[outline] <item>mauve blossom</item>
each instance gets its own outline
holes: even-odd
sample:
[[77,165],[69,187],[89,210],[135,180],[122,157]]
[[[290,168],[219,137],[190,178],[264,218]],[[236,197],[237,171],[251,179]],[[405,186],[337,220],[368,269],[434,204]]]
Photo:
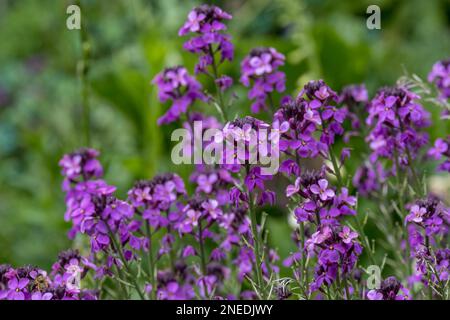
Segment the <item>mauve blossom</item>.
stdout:
[[444,100],[450,98],[450,59],[439,61],[434,64],[432,69],[428,76],[428,81],[435,84],[438,89],[440,93],[440,99]]
[[[181,36],[191,33],[196,35],[184,43],[183,48],[188,51],[199,55],[199,61],[195,67],[196,73],[208,73],[207,67],[215,63],[216,64],[213,68],[217,68],[217,64],[227,60],[231,61],[233,59],[234,51],[230,35],[223,33],[227,29],[223,21],[230,20],[232,16],[218,7],[204,4],[195,8],[188,14],[188,19],[180,29],[178,34]],[[219,78],[219,87],[224,91],[230,84],[228,76],[227,78]],[[220,55],[220,61],[215,61],[215,54],[217,51]]]
[[417,101],[420,97],[412,92],[403,87],[381,88],[369,105],[369,115],[365,123],[374,127],[366,139],[372,150],[370,157],[371,162],[375,162],[379,158],[387,158],[393,160],[393,164],[397,161],[402,166],[412,165],[408,161],[415,159],[419,149],[428,142],[428,135],[422,129],[429,126],[429,114]]
[[415,203],[410,206],[410,212],[405,219],[405,223],[413,223],[424,229],[427,236],[439,235],[448,233],[450,222],[450,218],[449,209],[438,198],[431,196],[426,197],[426,198],[415,201]]
[[313,184],[310,188],[311,192],[319,196],[322,201],[326,201],[326,200],[334,197],[335,193],[332,189],[328,189],[328,181],[324,179],[318,180],[318,184]]
[[441,160],[444,156],[444,162],[440,163],[438,167],[438,171],[443,171],[450,172],[450,136],[449,136],[445,139],[440,138],[436,140],[433,147],[429,149],[427,155],[437,160]]
[[285,74],[277,69],[284,64],[285,57],[273,48],[256,48],[251,51],[248,56],[245,57],[241,64],[241,76],[240,80],[246,87],[250,87],[253,81],[253,86],[247,95],[249,99],[255,100],[251,107],[251,111],[256,114],[262,110],[268,110],[268,102],[271,98],[269,97],[273,91],[281,92],[285,90]]
[[29,282],[30,282],[29,279],[23,278],[18,279],[15,277],[9,281],[8,284],[8,291],[9,289],[8,298],[10,300],[25,300],[25,298],[26,288]]
[[188,109],[196,100],[207,101],[207,97],[202,92],[202,88],[199,82],[194,78],[188,74],[187,70],[183,67],[178,66],[176,67],[168,68],[156,75],[152,82],[154,84],[158,87],[158,97],[161,102],[171,101],[171,106],[167,112],[163,116],[158,119],[158,125],[167,124],[175,121],[180,118],[181,114],[186,113]]

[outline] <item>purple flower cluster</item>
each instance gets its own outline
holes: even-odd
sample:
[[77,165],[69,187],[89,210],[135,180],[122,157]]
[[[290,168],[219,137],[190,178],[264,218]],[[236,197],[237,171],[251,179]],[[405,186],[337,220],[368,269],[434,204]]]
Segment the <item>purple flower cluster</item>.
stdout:
[[97,299],[97,293],[86,289],[81,289],[80,282],[87,272],[89,263],[84,265],[87,260],[79,255],[77,251],[70,250],[60,254],[57,262],[53,265],[51,274],[49,276],[46,271],[31,266],[27,266],[15,269],[8,265],[0,265],[0,300],[92,300]]
[[356,171],[352,181],[354,186],[358,191],[361,195],[366,196],[370,195],[379,190],[381,186],[387,179],[387,174],[383,168],[383,166],[378,162],[373,163],[367,162],[359,167]]
[[375,289],[371,290],[367,293],[367,298],[370,300],[409,300],[410,298],[409,294],[409,290],[402,285],[395,277],[391,276],[382,281],[379,289]]
[[76,181],[81,179],[86,180],[94,178],[100,178],[103,174],[103,170],[97,158],[99,156],[99,152],[95,150],[85,148],[78,151],[74,153],[65,155],[60,161],[59,164],[62,169],[62,174],[66,177],[65,184],[66,184],[72,181]]
[[187,194],[186,192],[183,180],[177,175],[172,173],[156,175],[152,180],[138,181],[132,189],[128,193],[128,197],[130,202],[135,209],[142,209],[142,217],[146,220],[148,220],[153,227],[165,226],[169,223],[168,219],[163,216],[163,211],[170,215],[170,208],[176,203],[179,196]]
[[339,103],[348,110],[347,116],[351,121],[351,126],[353,130],[346,133],[344,137],[346,142],[348,143],[350,137],[356,135],[360,135],[362,129],[361,123],[361,119],[367,119],[367,107],[369,99],[367,90],[364,84],[359,85],[350,85],[343,88],[339,96]]
[[445,290],[442,286],[442,281],[447,281],[450,269],[450,249],[441,247],[447,245],[445,240],[449,233],[450,221],[450,209],[445,206],[443,202],[434,196],[428,196],[427,198],[418,200],[413,204],[409,206],[409,213],[404,220],[408,225],[408,238],[410,247],[411,257],[416,258],[416,272],[410,279],[410,283],[421,282],[428,287],[431,285],[438,289],[435,290],[441,297],[445,297]]
[[[347,110],[344,108],[339,108],[332,104],[338,100],[338,98],[335,92],[330,89],[322,80],[317,81],[312,81],[305,85],[295,101],[289,100],[284,103],[274,116],[274,127],[279,129],[281,133],[280,142],[280,150],[301,158],[314,158],[320,154],[327,159],[329,148],[334,142],[336,135],[342,135],[344,131],[342,125],[347,115]],[[315,137],[319,135],[318,139]]]
[[337,278],[339,273],[342,278],[350,275],[357,261],[358,257],[362,251],[362,247],[357,241],[358,234],[346,226],[341,226],[323,225],[306,241],[305,246],[309,256],[318,256],[318,262],[315,271],[315,278],[310,287],[312,291],[319,290],[323,285],[330,286]]
[[216,169],[211,169],[204,166],[199,168],[191,175],[190,180],[196,184],[196,192],[201,194],[210,195],[215,195],[216,199],[221,206],[225,205],[230,203],[229,190],[236,183],[236,179],[231,175],[229,171],[220,168]]
[[409,213],[405,219],[405,223],[412,223],[424,229],[426,236],[444,235],[448,233],[450,224],[450,213],[449,208],[445,207],[441,201],[435,197],[430,196],[424,199],[418,200],[410,207]]
[[[263,121],[249,116],[242,118],[238,118],[226,124],[225,125],[222,130],[222,139],[215,139],[215,143],[223,144],[223,140],[225,141],[226,147],[223,153],[224,161],[223,167],[235,172],[240,170],[242,164],[248,164],[252,161],[251,157],[255,150],[254,149],[259,144],[264,142],[267,146],[270,142],[270,130],[271,126]],[[270,148],[268,147],[268,152],[270,152]]]
[[444,100],[450,98],[450,59],[439,61],[434,64],[432,69],[428,76],[428,81],[435,84],[440,92],[440,98]]
[[[197,35],[190,39],[184,44],[184,49],[188,51],[199,55],[199,61],[195,68],[196,73],[208,73],[208,66],[216,67],[215,56],[217,52],[220,56],[220,62],[227,60],[231,61],[233,59],[234,49],[231,42],[231,38],[228,34],[222,33],[227,29],[223,21],[230,20],[232,16],[218,7],[211,5],[202,5],[193,9],[188,15],[188,19],[178,32],[180,36],[192,33]],[[231,78],[227,77],[226,78],[216,79],[222,88],[229,87]]]
[[244,59],[241,64],[241,83],[248,87],[252,84],[252,87],[248,94],[248,98],[254,101],[251,106],[251,111],[256,114],[262,110],[268,111],[269,109],[267,100],[269,100],[270,107],[274,109],[271,93],[275,91],[282,92],[285,90],[285,74],[277,69],[284,64],[285,56],[278,52],[273,48],[254,48]]
[[369,108],[369,116],[366,123],[374,126],[371,132],[366,139],[369,144],[372,151],[369,159],[373,162],[380,158],[387,158],[392,160],[402,166],[406,166],[411,165],[411,161],[415,159],[420,148],[428,142],[428,135],[420,130],[430,125],[429,114],[417,101],[420,97],[412,92],[402,87],[382,88],[370,103]]
[[177,67],[167,68],[162,72],[156,75],[152,82],[154,84],[158,87],[158,97],[161,102],[172,101],[171,107],[169,109],[163,116],[158,119],[158,125],[167,124],[178,120],[182,114],[187,112],[189,107],[197,100],[207,101],[207,97],[202,92],[202,88],[199,82],[194,77],[190,76],[186,68],[178,66]]
[[[202,130],[215,129],[217,134],[199,145],[203,148],[220,146],[219,163],[196,164],[190,178],[194,195],[189,194],[182,178],[174,173],[159,174],[148,180],[137,181],[122,201],[116,195],[116,188],[103,180],[103,169],[98,159],[99,151],[84,148],[63,156],[59,163],[62,170],[66,207],[65,220],[71,222],[70,237],[83,236],[89,240],[90,252],[85,258],[75,250],[62,251],[49,274],[35,267],[14,268],[0,264],[0,299],[30,300],[97,299],[103,293],[119,298],[162,299],[286,299],[296,296],[302,299],[365,298],[372,300],[407,300],[412,296],[397,278],[388,276],[379,287],[367,292],[362,281],[363,248],[373,264],[377,262],[364,227],[371,215],[361,221],[356,212],[357,198],[353,195],[356,189],[361,196],[379,201],[384,220],[373,224],[390,238],[380,243],[397,250],[394,233],[399,230],[398,215],[404,220],[403,233],[408,239],[398,238],[403,252],[386,259],[406,266],[396,271],[407,276],[412,295],[418,297],[425,292],[416,289],[419,283],[430,291],[430,297],[448,298],[450,255],[448,245],[450,210],[445,202],[432,195],[426,196],[414,169],[422,148],[429,142],[424,130],[430,123],[428,112],[418,103],[420,97],[405,87],[382,88],[370,102],[365,85],[346,86],[339,95],[322,80],[308,82],[295,99],[284,97],[270,124],[249,116],[228,121],[225,108],[233,101],[224,101],[224,91],[232,85],[231,77],[218,74],[218,65],[233,58],[233,49],[225,23],[232,16],[215,6],[203,5],[193,9],[179,32],[180,36],[195,34],[184,45],[185,49],[200,56],[194,72],[210,75],[216,86],[217,97],[204,93],[199,82],[182,66],[164,69],[152,82],[158,87],[160,102],[171,102],[169,110],[158,120],[158,124],[171,123],[186,115],[183,125],[191,135],[185,149],[197,151],[193,138],[198,121],[202,122]],[[241,63],[241,83],[250,89],[248,95],[253,113],[274,108],[273,93],[285,91],[285,74],[278,69],[285,63],[284,55],[271,48],[256,48]],[[277,203],[277,192],[268,189],[269,183],[276,190],[284,190],[276,184],[282,181],[290,181],[285,190],[285,203],[295,220],[292,233],[295,249],[282,265],[293,268],[294,278],[280,278],[279,257],[277,251],[271,248],[267,224],[273,217],[267,215]],[[339,160],[335,155],[337,141],[341,136],[346,144],[353,135],[364,137],[370,148],[370,158],[352,173],[347,166],[351,147],[342,148]],[[449,97],[449,62],[441,61],[434,66],[429,78],[440,89],[442,100]],[[450,137],[437,140],[427,155],[437,160],[445,159],[438,169],[450,172]],[[265,174],[263,157],[279,157],[277,149],[273,149],[272,141],[278,141],[283,158],[279,170],[283,175]],[[223,120],[188,110],[197,100],[214,104]],[[99,292],[83,289],[80,283],[91,269]],[[410,177],[399,170],[408,167],[411,171],[416,188],[406,189]],[[306,170],[304,158],[323,166],[320,170]],[[392,170],[386,170],[381,159],[392,160]],[[416,260],[415,269],[412,274],[407,258]],[[397,177],[395,187],[391,182],[393,175]],[[348,187],[352,176],[354,188]],[[390,194],[394,188],[397,199]]]
[[450,172],[450,136],[448,136],[445,140],[441,138],[440,138],[436,140],[433,147],[429,149],[428,154],[428,155],[436,160],[440,160],[444,157],[445,160],[438,166],[438,170],[443,171]]
[[316,172],[306,172],[297,178],[294,185],[289,185],[286,190],[286,196],[296,199],[299,195],[303,200],[300,204],[294,211],[296,217],[299,222],[304,222],[308,221],[319,225],[323,224],[330,225],[338,225],[340,217],[348,215],[355,215],[356,213],[353,208],[356,204],[356,198],[348,194],[348,188],[342,188],[341,193],[337,194],[324,177],[323,172]]
[[[447,248],[443,249],[437,249],[433,251],[425,246],[421,246],[415,253],[416,263],[416,273],[413,278],[413,283],[419,281],[419,280],[427,286],[431,285],[437,288],[447,281],[449,280],[450,266],[450,249]],[[437,291],[441,294],[445,294],[438,289]]]
[[354,207],[356,203],[356,198],[349,195],[347,188],[342,188],[341,193],[337,194],[324,177],[324,172],[306,172],[297,178],[294,185],[289,185],[286,190],[286,195],[301,203],[293,210],[299,224],[307,223],[315,224],[317,229],[305,242],[304,249],[310,256],[318,256],[318,263],[315,269],[315,278],[309,289],[313,291],[319,290],[324,285],[329,286],[338,278],[338,272],[342,278],[350,275],[362,250],[361,246],[357,241],[358,234],[347,226],[342,226],[340,221],[343,216],[356,214]]

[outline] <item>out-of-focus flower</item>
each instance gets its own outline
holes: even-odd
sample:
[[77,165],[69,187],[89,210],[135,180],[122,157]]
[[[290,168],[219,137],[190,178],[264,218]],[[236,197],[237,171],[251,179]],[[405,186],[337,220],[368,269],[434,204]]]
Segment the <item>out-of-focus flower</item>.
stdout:
[[285,90],[285,74],[277,69],[281,66],[284,65],[285,57],[273,48],[256,48],[251,51],[248,56],[245,57],[241,64],[241,76],[240,81],[247,87],[251,86],[253,80],[253,85],[248,94],[248,98],[254,101],[251,106],[251,111],[254,113],[269,109],[267,104],[273,104],[271,93],[275,91],[281,92]]
[[181,114],[186,113],[188,109],[196,100],[207,101],[207,97],[202,92],[202,88],[199,82],[194,78],[188,74],[186,68],[178,66],[178,67],[167,68],[155,77],[152,82],[154,84],[158,87],[158,97],[161,102],[172,101],[171,107],[169,109],[163,116],[158,119],[158,124],[167,124],[175,121],[180,118]]

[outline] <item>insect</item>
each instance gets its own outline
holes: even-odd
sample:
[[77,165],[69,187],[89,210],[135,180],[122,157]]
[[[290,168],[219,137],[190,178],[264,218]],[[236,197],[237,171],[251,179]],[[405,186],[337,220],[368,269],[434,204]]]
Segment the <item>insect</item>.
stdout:
[[34,279],[34,283],[33,284],[35,289],[36,289],[39,291],[43,291],[48,288],[48,282],[46,278],[42,275],[39,275]]

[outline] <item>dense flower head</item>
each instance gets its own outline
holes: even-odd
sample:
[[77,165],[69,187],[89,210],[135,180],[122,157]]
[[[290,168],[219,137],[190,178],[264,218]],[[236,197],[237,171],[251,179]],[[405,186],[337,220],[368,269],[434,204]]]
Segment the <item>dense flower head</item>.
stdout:
[[447,234],[450,223],[450,213],[449,208],[445,207],[443,203],[437,198],[432,196],[426,197],[428,198],[418,200],[413,204],[409,206],[409,213],[404,220],[408,223],[413,223],[425,229],[426,235],[429,236]]
[[442,249],[435,249],[433,250],[426,246],[422,245],[415,249],[414,255],[416,259],[416,272],[412,278],[412,283],[421,282],[427,286],[435,286],[449,280],[450,264],[450,249],[446,248]]
[[241,76],[240,81],[247,87],[253,86],[252,87],[248,94],[248,98],[254,101],[251,106],[251,110],[253,113],[257,113],[262,110],[268,110],[268,101],[273,104],[271,93],[275,91],[282,92],[285,90],[285,74],[277,69],[284,64],[285,59],[284,55],[278,52],[273,48],[266,48],[262,47],[253,49],[244,59],[241,64]]
[[274,126],[279,128],[281,134],[280,139],[280,150],[287,152],[291,152],[303,158],[314,158],[321,152],[325,152],[327,149],[325,143],[315,138],[314,134],[318,129],[318,124],[321,123],[320,115],[309,107],[309,103],[305,100],[301,99],[297,99],[296,101],[291,101],[285,102],[275,114]]
[[171,101],[172,103],[168,111],[163,116],[158,119],[158,124],[167,124],[175,121],[180,118],[181,114],[186,113],[188,109],[196,100],[207,101],[207,97],[203,94],[201,85],[194,77],[190,76],[186,68],[179,66],[168,68],[155,76],[152,82],[154,84],[158,87],[158,97],[161,102]]
[[349,85],[343,88],[340,95],[339,96],[339,102],[351,108],[352,107],[359,103],[364,103],[368,102],[368,92],[364,84],[359,84],[361,85]]
[[101,165],[97,159],[100,153],[96,150],[87,148],[83,148],[79,150],[70,154],[64,155],[62,159],[59,161],[59,165],[62,169],[62,173],[67,179],[72,181],[80,178],[85,180],[93,178],[100,178],[103,174],[103,169]]
[[220,57],[220,62],[227,60],[231,61],[233,59],[234,49],[231,41],[231,37],[227,34],[223,33],[227,29],[223,21],[230,20],[232,16],[216,6],[210,5],[202,5],[193,9],[188,15],[188,19],[179,31],[180,37],[189,33],[194,33],[196,36],[188,40],[184,45],[184,49],[188,51],[199,55],[199,62],[195,68],[197,73],[208,73],[207,67],[212,65],[216,69],[215,53],[219,53]]
[[382,281],[379,289],[375,289],[371,290],[367,293],[367,298],[370,300],[409,300],[409,292],[395,277],[391,276]]
[[378,162],[373,163],[367,162],[360,166],[356,171],[354,176],[352,180],[353,184],[357,189],[360,194],[366,196],[371,194],[379,190],[382,183],[386,181],[387,174],[384,170],[382,165]]
[[338,273],[342,275],[350,274],[355,266],[357,260],[362,251],[362,247],[357,240],[358,234],[346,226],[334,226],[324,225],[307,240],[305,244],[305,248],[310,256],[316,255],[318,258],[318,263],[315,269],[315,278],[311,286],[312,291],[318,290],[323,285],[330,286],[336,279]]
[[266,155],[268,156],[272,153],[271,145],[272,135],[271,130],[271,126],[263,121],[249,116],[242,118],[238,118],[225,124],[222,130],[220,137],[215,137],[215,142],[222,145],[225,141],[225,149],[222,155],[224,164],[223,167],[234,172],[239,170],[242,164],[255,163],[256,159],[254,156],[261,152],[263,144],[265,147]]
[[203,193],[207,195],[214,195],[216,199],[220,205],[225,205],[230,202],[229,189],[236,183],[235,178],[231,175],[229,171],[221,168],[216,169],[208,168],[205,166],[201,166],[190,176],[190,181],[196,183],[196,193]]
[[226,30],[226,25],[221,21],[226,20],[230,20],[232,16],[218,7],[217,6],[209,5],[204,4],[193,9],[188,15],[188,19],[183,26],[179,31],[180,36],[187,34],[190,32],[195,33],[207,34],[215,31]]
[[160,174],[149,180],[144,180],[138,181],[128,193],[129,199],[134,207],[142,207],[149,209],[167,210],[170,206],[176,200],[178,196],[186,193],[186,192],[183,180],[178,175],[171,173]]
[[420,148],[428,142],[428,135],[421,130],[429,125],[429,114],[416,100],[421,97],[403,87],[383,87],[369,104],[369,116],[366,121],[368,125],[373,125],[373,128],[366,140],[370,145],[372,152],[370,158],[373,163],[379,158],[387,158],[393,160],[397,159],[400,165],[409,165],[411,160],[415,159]]
[[443,171],[450,172],[450,137],[449,135],[446,139],[438,138],[435,142],[433,147],[429,149],[428,153],[428,156],[433,158],[436,160],[440,160],[444,157],[444,161],[438,166],[438,171]]
[[328,158],[329,147],[334,143],[336,135],[341,135],[345,132],[342,125],[347,115],[347,109],[343,107],[338,107],[333,104],[337,101],[337,95],[321,80],[308,82],[295,100],[287,99],[283,102],[279,110],[275,113],[273,126],[279,129],[281,133],[280,142],[280,150],[289,154],[293,154],[302,158],[314,158],[318,155]]
[[[212,116],[209,116],[199,112],[190,112],[187,116],[187,120],[183,124],[184,129],[186,129],[189,133],[186,139],[183,139],[182,144],[183,142],[183,156],[191,157],[197,153],[201,154],[203,150],[206,150],[211,143],[213,143],[214,137],[210,137],[209,142],[207,138],[203,139],[203,137],[207,137],[206,132],[210,130],[209,132],[216,130],[222,130],[223,124],[218,121],[216,117]],[[201,130],[197,129],[201,127]]]
[[368,96],[368,92],[364,84],[359,85],[350,85],[343,88],[339,96],[339,103],[346,107],[348,111],[348,116],[351,120],[352,129],[357,130],[361,128],[361,121],[367,117],[367,105],[369,100]]
[[75,265],[75,258],[73,258],[60,273],[49,275],[44,270],[31,266],[26,266],[18,268],[14,268],[8,265],[0,265],[0,300],[89,300],[96,299],[97,294],[92,291],[81,289],[79,281],[85,274],[81,268],[74,268],[71,264]]
[[319,80],[312,80],[307,83],[304,87],[299,94],[299,97],[306,96],[310,100],[318,100],[323,102],[338,101],[338,96],[335,91],[334,91],[321,79]]
[[450,58],[445,60],[439,61],[434,64],[432,69],[428,76],[428,81],[434,83],[440,92],[440,98],[445,99],[450,98]]
[[437,273],[439,277],[439,279],[435,279],[435,280],[442,281],[447,281],[449,280],[450,270],[450,251],[449,247],[444,249],[440,249],[436,250],[435,255],[435,268]]
[[356,197],[350,196],[347,188],[342,188],[339,194],[331,187],[329,185],[327,179],[320,179],[315,183],[310,183],[310,184],[301,178],[298,178],[295,185],[288,187],[287,195],[290,196],[298,192],[303,198],[298,207],[293,211],[299,223],[308,221],[316,223],[318,225],[325,224],[334,225],[338,225],[340,217],[348,215],[356,215],[354,208],[356,204]]
[[182,210],[184,219],[179,226],[179,231],[183,233],[189,233],[201,226],[202,222],[206,221],[209,226],[212,222],[220,219],[223,213],[216,199],[206,199],[202,197],[197,195],[190,199],[186,205]]

